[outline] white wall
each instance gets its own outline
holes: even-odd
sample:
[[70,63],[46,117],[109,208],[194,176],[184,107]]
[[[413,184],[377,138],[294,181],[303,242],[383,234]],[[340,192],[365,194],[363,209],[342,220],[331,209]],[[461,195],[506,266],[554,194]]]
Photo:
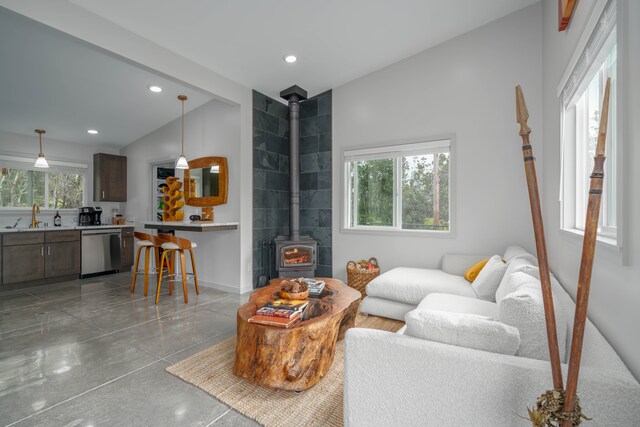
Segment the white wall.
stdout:
[[[333,206],[333,272],[336,277],[345,277],[345,266],[348,260],[377,256],[383,270],[399,266],[436,267],[446,252],[502,254],[508,244],[520,244],[534,251],[532,227],[521,150],[522,144],[515,119],[515,85],[522,84],[529,109],[534,153],[542,159],[541,68],[541,5],[536,4],[478,29],[339,87],[333,91],[333,144],[334,179]],[[352,234],[340,231],[342,200],[341,176],[343,172],[341,150],[349,147],[423,136],[434,136],[455,132],[456,138],[457,193],[455,198],[457,219],[455,238],[446,238]]]
[[[118,148],[107,145],[81,144],[53,139],[46,134],[43,137],[43,150],[47,159],[88,165],[86,180],[85,205],[90,206],[100,206],[103,210],[103,219],[110,218],[112,209],[121,207],[121,203],[93,202],[93,155],[99,152],[113,154],[119,154]],[[0,155],[14,156],[29,159],[34,162],[39,149],[37,135],[24,135],[0,131]],[[0,227],[14,224],[17,218],[22,217],[20,226],[27,226],[30,222],[31,208],[25,209],[14,209],[0,210]],[[60,212],[64,224],[77,224],[77,210],[64,210]],[[48,210],[42,209],[38,219],[53,226],[53,218],[56,210]]]
[[[629,6],[627,10],[618,9],[618,16],[626,30],[622,42],[627,44],[626,49],[619,53],[619,84],[626,102],[618,112],[625,124],[626,137],[618,143],[622,144],[625,173],[623,191],[619,196],[624,202],[624,253],[627,265],[623,265],[623,254],[616,249],[600,245],[596,249],[588,315],[617,351],[635,376],[640,380],[640,334],[638,330],[640,319],[640,230],[636,219],[640,218],[640,194],[638,187],[640,172],[636,166],[640,161],[640,128],[636,125],[640,114],[640,37],[640,1],[624,1],[618,3]],[[582,0],[578,3],[568,30],[561,33],[557,31],[557,0],[544,0],[543,5],[543,56],[544,160],[544,202],[547,240],[551,268],[571,295],[575,298],[583,239],[560,232],[560,206],[558,200],[560,173],[560,101],[556,95],[556,89],[572,55],[596,0]]]
[[[240,148],[240,108],[217,100],[213,100],[185,115],[185,154],[188,159],[211,156],[222,156],[228,158],[229,172],[229,190],[228,203],[214,208],[214,217],[216,222],[239,222],[241,209],[240,190],[240,178],[242,167]],[[152,206],[151,162],[166,160],[175,162],[180,150],[180,136],[181,126],[180,119],[176,119],[124,148],[122,154],[128,156],[128,189],[127,218],[135,217],[137,230],[145,232],[142,222],[155,219],[155,212]],[[196,258],[200,283],[229,291],[240,292],[240,234],[238,230],[229,231],[196,233],[192,232],[177,232],[178,236],[187,238],[198,243]],[[194,214],[197,208],[187,207],[185,211],[187,217],[190,209]]]
[[[146,39],[122,28],[66,0],[31,0],[27,2],[20,0],[0,0],[0,5],[85,41],[102,49],[172,78],[185,82],[240,107],[240,164],[249,165],[252,160],[252,103],[251,90]],[[252,168],[247,166],[241,169],[239,183],[241,204],[239,233],[241,242],[239,280],[241,285],[240,292],[246,292],[252,289]]]

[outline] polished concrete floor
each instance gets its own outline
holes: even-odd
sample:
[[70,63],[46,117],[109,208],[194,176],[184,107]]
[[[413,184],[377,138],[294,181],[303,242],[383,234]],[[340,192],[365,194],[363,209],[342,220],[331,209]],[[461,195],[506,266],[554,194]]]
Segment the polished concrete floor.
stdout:
[[8,292],[0,292],[0,425],[41,426],[252,426],[256,424],[204,392],[167,373],[166,367],[235,334],[235,311],[248,298],[201,287],[201,294],[197,297],[190,281],[189,304],[184,304],[181,287],[170,297],[165,286],[158,306],[154,302],[155,285],[151,285],[148,298],[143,296],[142,279],[138,280],[135,293],[130,293],[131,275],[127,273],[61,283]]

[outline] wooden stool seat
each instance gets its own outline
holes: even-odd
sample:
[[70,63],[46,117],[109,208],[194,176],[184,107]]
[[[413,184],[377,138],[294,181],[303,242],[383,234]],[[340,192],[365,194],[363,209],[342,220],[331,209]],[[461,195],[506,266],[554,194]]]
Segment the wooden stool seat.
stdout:
[[[173,258],[174,253],[178,254],[180,258],[181,281],[183,288],[184,301],[188,304],[187,278],[193,278],[196,292],[199,296],[199,291],[196,267],[194,254],[192,249],[198,246],[190,240],[169,235],[161,234],[156,237],[157,241],[154,243],[159,245],[163,250],[161,259],[159,263],[160,267],[156,293],[156,304],[158,304],[163,276],[163,269],[166,260],[167,264],[169,283],[169,295],[173,294],[173,286],[176,276]],[[184,251],[190,252],[192,269],[193,273],[187,273]]]
[[[180,246],[172,242],[166,242],[161,245],[162,249],[169,250],[180,250],[181,248]],[[191,242],[191,246],[190,247],[191,249],[196,248],[197,248],[197,244],[195,242]],[[189,248],[185,248],[188,249],[190,249]]]
[[147,296],[148,292],[148,277],[150,273],[151,248],[155,248],[155,257],[156,268],[153,269],[153,273],[156,273],[159,255],[159,249],[160,241],[157,245],[153,242],[157,239],[150,234],[138,232],[134,232],[134,235],[137,240],[136,244],[138,248],[136,255],[134,271],[131,288],[131,292],[134,294],[137,277],[140,272],[138,269],[140,258],[142,250],[145,250],[145,264],[143,272],[144,274],[144,296]]

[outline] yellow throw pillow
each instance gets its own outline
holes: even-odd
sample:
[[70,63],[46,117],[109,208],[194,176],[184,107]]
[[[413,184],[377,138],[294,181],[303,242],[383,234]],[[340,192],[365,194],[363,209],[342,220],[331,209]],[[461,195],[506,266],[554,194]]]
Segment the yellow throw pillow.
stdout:
[[464,274],[464,278],[470,282],[473,282],[478,275],[481,270],[482,270],[489,260],[489,258],[480,261],[468,268]]

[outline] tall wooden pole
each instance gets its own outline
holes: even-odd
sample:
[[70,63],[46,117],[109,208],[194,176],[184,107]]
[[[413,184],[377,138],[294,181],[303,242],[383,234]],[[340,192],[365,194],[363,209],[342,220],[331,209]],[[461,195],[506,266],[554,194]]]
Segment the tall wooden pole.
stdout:
[[[608,120],[610,89],[610,79],[607,79],[600,118],[600,124],[593,171],[590,178],[590,185],[582,253],[576,300],[576,307],[570,355],[564,406],[564,413],[573,412],[575,408],[578,379],[589,298],[590,286],[597,234],[604,175],[605,148]],[[571,421],[564,421],[562,427],[571,427]]]
[[532,148],[529,139],[530,129],[527,124],[529,116],[523,93],[519,84],[516,88],[516,98],[517,120],[521,127],[519,132],[522,138],[523,144],[522,148],[525,166],[525,171],[531,208],[540,275],[541,285],[545,314],[548,344],[554,390],[563,390],[563,382],[559,352],[554,308],[546,248],[545,236],[538,188],[537,177]]

